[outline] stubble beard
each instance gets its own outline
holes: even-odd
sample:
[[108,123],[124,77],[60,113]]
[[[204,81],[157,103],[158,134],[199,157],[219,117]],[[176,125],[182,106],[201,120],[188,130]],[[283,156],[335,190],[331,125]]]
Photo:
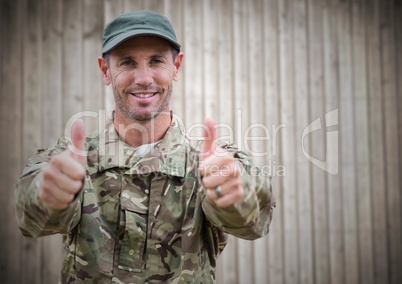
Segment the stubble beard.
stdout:
[[172,95],[172,88],[173,90],[172,83],[167,90],[166,95],[161,104],[157,105],[155,109],[151,110],[150,112],[142,113],[140,111],[136,111],[135,108],[131,108],[128,102],[127,98],[131,94],[121,94],[113,87],[116,107],[119,109],[122,114],[134,122],[138,122],[139,123],[144,124],[152,120],[165,111],[168,106],[170,102],[170,99]]

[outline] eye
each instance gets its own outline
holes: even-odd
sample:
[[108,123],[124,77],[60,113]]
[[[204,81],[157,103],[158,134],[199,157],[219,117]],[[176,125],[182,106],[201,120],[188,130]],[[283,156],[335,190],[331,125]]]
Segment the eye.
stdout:
[[161,59],[159,58],[152,58],[150,61],[151,64],[160,64],[165,62]]
[[120,62],[120,66],[128,66],[133,65],[136,63],[131,59],[125,59]]

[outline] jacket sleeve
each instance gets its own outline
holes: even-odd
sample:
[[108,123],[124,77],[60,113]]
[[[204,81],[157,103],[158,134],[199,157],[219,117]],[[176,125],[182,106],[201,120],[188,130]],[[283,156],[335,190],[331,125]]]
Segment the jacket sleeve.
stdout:
[[27,236],[36,237],[60,233],[65,233],[71,230],[79,221],[81,208],[81,190],[73,202],[66,208],[62,210],[51,209],[46,207],[38,198],[40,184],[43,177],[43,170],[52,156],[56,155],[67,149],[68,141],[62,137],[55,146],[45,150],[38,150],[38,153],[30,159],[16,183],[14,193],[16,205],[16,216],[18,225],[23,235]]
[[201,189],[204,193],[202,205],[204,213],[212,224],[222,231],[240,238],[252,240],[262,237],[268,234],[270,224],[272,219],[273,209],[275,202],[272,192],[271,183],[271,177],[262,172],[260,167],[252,164],[251,157],[244,152],[238,150],[232,146],[223,147],[233,154],[239,166],[240,173],[243,180],[245,193],[243,199],[230,206],[223,208],[218,207],[213,200],[206,197],[205,192],[205,188]]

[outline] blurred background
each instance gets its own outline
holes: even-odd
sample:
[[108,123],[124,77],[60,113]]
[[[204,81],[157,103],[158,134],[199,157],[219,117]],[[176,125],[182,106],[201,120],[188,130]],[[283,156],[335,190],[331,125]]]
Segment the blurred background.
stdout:
[[140,9],[154,10],[169,17],[182,44],[185,57],[180,81],[174,87],[171,107],[184,121],[192,137],[200,135],[198,125],[211,116],[217,121],[220,135],[252,153],[257,164],[273,177],[273,187],[277,202],[269,237],[252,242],[232,238],[218,263],[218,283],[250,284],[255,283],[333,283],[402,283],[402,199],[402,1],[393,0],[105,0],[1,0],[0,11],[0,150],[0,224],[0,278],[2,283],[57,283],[63,254],[61,236],[48,237],[36,240],[22,237],[16,226],[13,193],[13,185],[28,159],[37,149],[51,146],[64,132],[68,120],[80,111],[92,111],[85,121],[89,130],[101,129],[103,116],[114,108],[112,90],[103,86],[96,59],[101,54],[102,32],[105,23],[123,12]]

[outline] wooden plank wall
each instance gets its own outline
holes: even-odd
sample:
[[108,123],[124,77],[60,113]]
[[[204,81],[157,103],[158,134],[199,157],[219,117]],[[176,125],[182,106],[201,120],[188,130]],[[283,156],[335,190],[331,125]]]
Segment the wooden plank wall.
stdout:
[[[228,246],[218,263],[218,283],[333,283],[402,283],[402,149],[402,2],[395,0],[137,0],[1,0],[0,11],[0,139],[0,195],[0,256],[0,278],[2,283],[56,283],[62,260],[61,236],[34,240],[22,237],[16,227],[12,188],[27,159],[39,148],[51,145],[62,134],[69,118],[79,111],[95,111],[101,115],[113,109],[113,97],[110,89],[103,87],[96,61],[101,49],[101,36],[104,23],[128,10],[149,9],[168,15],[175,27],[186,57],[180,82],[175,85],[172,107],[192,129],[191,136],[200,135],[200,128],[195,126],[209,116],[214,117],[219,124],[219,135],[230,136],[242,148],[253,152],[256,162],[272,175],[277,204],[269,237],[253,242],[231,238]],[[95,130],[99,124],[95,118],[87,118],[88,129]]]

